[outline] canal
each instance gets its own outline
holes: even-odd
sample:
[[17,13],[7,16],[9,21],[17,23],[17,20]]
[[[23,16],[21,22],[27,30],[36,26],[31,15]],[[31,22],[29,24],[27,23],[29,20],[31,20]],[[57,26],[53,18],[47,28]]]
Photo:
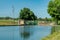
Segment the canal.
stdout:
[[50,33],[51,35],[51,26],[39,26],[35,25],[32,25],[28,26],[0,26],[0,40],[43,40],[41,39],[49,35]]

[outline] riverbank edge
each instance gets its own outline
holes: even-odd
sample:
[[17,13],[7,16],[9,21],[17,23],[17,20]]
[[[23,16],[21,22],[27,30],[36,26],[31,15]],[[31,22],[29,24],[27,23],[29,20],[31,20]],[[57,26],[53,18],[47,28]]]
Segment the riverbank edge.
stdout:
[[[12,24],[12,25],[0,25],[0,26],[30,26],[30,25],[24,25],[23,23],[22,25],[18,25],[16,24],[16,25],[14,25]],[[32,25],[31,25],[32,26]]]
[[[0,25],[1,26],[29,26],[27,25]],[[60,26],[60,25],[37,25],[40,26]]]

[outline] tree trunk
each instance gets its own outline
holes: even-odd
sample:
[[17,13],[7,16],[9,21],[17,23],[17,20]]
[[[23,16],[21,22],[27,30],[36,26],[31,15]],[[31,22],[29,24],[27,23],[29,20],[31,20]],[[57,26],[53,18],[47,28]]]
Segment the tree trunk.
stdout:
[[58,26],[58,19],[56,19],[56,23]]

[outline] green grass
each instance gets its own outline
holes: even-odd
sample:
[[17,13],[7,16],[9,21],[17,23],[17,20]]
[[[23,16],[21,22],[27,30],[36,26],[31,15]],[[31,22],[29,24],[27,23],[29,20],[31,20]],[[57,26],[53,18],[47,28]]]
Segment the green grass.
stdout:
[[0,20],[0,25],[18,25],[18,21],[16,20]]
[[51,30],[53,31],[51,31],[51,35],[48,36],[42,39],[43,40],[60,40],[60,26],[54,26],[54,28],[53,26]]
[[60,32],[54,32],[53,34],[46,37],[41,40],[60,40]]

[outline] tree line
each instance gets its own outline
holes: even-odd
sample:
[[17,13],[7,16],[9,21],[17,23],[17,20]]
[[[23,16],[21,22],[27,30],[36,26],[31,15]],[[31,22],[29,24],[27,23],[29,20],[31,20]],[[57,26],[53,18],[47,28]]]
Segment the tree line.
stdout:
[[[60,0],[50,0],[48,4],[48,6],[47,10],[48,14],[50,14],[51,17],[55,20],[56,24],[58,24],[58,20],[60,20]],[[17,19],[30,20],[37,20],[37,18],[38,20],[37,15],[35,15],[33,11],[32,11],[28,8],[25,8],[21,9],[19,13],[19,17],[17,18],[5,17],[0,17],[0,19]],[[44,18],[39,18],[39,20],[43,20],[43,19]],[[48,20],[48,18],[45,18],[44,20]]]
[[6,16],[8,17],[0,17],[0,20],[4,19],[9,20],[9,19],[14,20],[12,19],[18,20],[20,18],[14,18],[10,17]]

